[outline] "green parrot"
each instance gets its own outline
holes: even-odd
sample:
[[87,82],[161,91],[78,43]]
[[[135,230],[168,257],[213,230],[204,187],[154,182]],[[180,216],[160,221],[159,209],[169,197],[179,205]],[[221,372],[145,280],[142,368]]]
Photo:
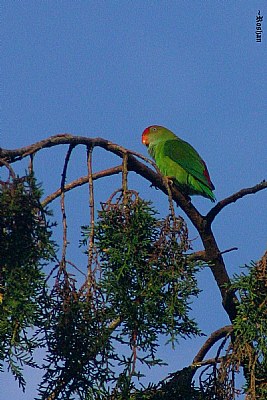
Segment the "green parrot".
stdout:
[[161,126],[154,125],[145,129],[142,135],[142,143],[148,147],[148,152],[154,159],[159,169],[163,175],[171,179],[180,189],[185,195],[200,195],[209,199],[214,202],[215,198],[213,191],[215,188],[211,180],[205,163],[195,149],[188,143],[179,138],[172,132],[166,128]]

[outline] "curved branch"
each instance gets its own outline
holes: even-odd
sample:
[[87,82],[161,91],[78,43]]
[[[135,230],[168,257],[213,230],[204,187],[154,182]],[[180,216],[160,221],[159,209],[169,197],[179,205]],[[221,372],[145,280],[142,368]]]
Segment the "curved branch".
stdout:
[[[156,166],[154,162],[138,153],[130,151],[121,146],[102,138],[92,138],[80,136],[76,136],[66,133],[56,135],[22,148],[13,150],[1,149],[0,152],[0,157],[4,160],[12,163],[22,159],[43,149],[53,147],[59,145],[72,145],[73,147],[79,144],[87,146],[100,147],[122,158],[126,152],[129,154],[128,159],[128,169],[137,173],[152,183],[151,184],[157,187],[166,194],[168,194],[163,177],[141,162],[137,160],[136,156],[154,166]],[[197,229],[203,218],[201,215],[187,198],[175,187],[172,188],[173,199],[184,211],[190,218]]]
[[[211,228],[212,222],[217,214],[227,205],[248,194],[254,193],[267,187],[267,183],[263,182],[252,188],[244,189],[233,195],[221,201],[214,207],[210,211],[205,217],[195,208],[188,197],[181,193],[175,185],[172,185],[171,190],[172,198],[185,213],[199,233],[204,247],[206,261],[207,261],[221,294],[223,306],[232,321],[236,315],[236,306],[237,300],[233,292],[228,290],[230,284],[230,280],[222,256]],[[128,156],[127,165],[129,171],[133,171],[149,181],[153,186],[157,187],[168,196],[168,191],[162,175],[153,170],[137,159],[138,158],[146,162],[155,167],[153,162],[140,154],[131,151],[123,147],[101,138],[91,138],[80,136],[74,136],[66,133],[53,136],[31,145],[20,149],[12,150],[0,149],[0,156],[5,161],[12,163],[37,152],[43,149],[53,147],[59,145],[70,145],[74,147],[77,145],[84,145],[87,147],[100,147],[118,156],[122,159],[127,152]],[[93,175],[93,179],[103,176],[106,176],[121,172],[118,166],[98,173]],[[65,191],[85,183],[85,176],[64,187]],[[58,192],[55,192],[52,196],[45,199],[44,204],[48,204],[54,198],[58,196]]]
[[88,263],[87,267],[88,271],[88,276],[89,290],[91,289],[92,269],[93,258],[94,238],[95,216],[94,187],[93,183],[92,160],[92,155],[93,147],[88,147],[87,150],[87,166],[88,172],[89,194],[89,198],[90,220],[90,230],[88,240]]
[[63,134],[58,134],[42,140],[33,144],[17,149],[11,150],[0,148],[0,158],[7,162],[12,163],[22,159],[32,154],[34,154],[46,148],[54,147],[60,145],[71,145],[74,147],[77,145],[83,145],[87,147],[100,147],[117,155],[123,158],[123,154],[129,153],[153,165],[155,163],[142,155],[135,152],[132,152],[124,147],[99,137],[97,138],[93,138],[81,136],[75,136],[68,133]]
[[[207,263],[209,261],[207,258],[206,253],[204,250],[200,250],[190,254],[188,254],[187,258],[188,260],[193,262],[194,261],[202,261]],[[230,252],[237,250],[239,249],[237,247],[233,247],[228,249],[227,249],[220,252],[221,255]]]
[[60,200],[62,217],[63,233],[62,255],[61,265],[64,269],[65,268],[66,262],[66,255],[68,242],[67,239],[67,220],[65,204],[65,184],[68,165],[70,160],[71,154],[73,150],[73,146],[71,145],[70,145],[67,152],[65,159],[62,175],[60,192]]
[[[12,150],[1,149],[0,156],[6,161],[12,163],[46,148],[53,147],[59,145],[70,145],[74,147],[79,144],[87,146],[100,147],[118,156],[122,159],[127,152],[128,154],[127,166],[129,171],[133,171],[147,180],[154,186],[158,188],[168,196],[168,191],[163,176],[150,168],[136,158],[137,157],[146,162],[154,166],[153,162],[147,158],[135,152],[131,152],[123,147],[101,138],[91,138],[80,136],[74,136],[66,133],[66,134],[55,135],[31,145],[20,149]],[[172,198],[184,212],[198,231],[202,240],[209,265],[221,293],[224,307],[231,320],[236,314],[232,293],[229,297],[226,286],[230,284],[230,280],[217,244],[213,234],[205,219],[193,205],[188,197],[183,195],[174,184],[171,189]],[[64,189],[66,192],[67,184]]]
[[172,393],[172,388],[181,387],[181,386],[186,388],[187,394],[192,386],[193,378],[198,369],[203,366],[216,364],[224,361],[227,356],[220,356],[220,351],[218,351],[215,357],[203,360],[204,358],[209,351],[218,340],[224,339],[224,341],[220,344],[219,348],[223,348],[222,347],[223,342],[227,340],[228,336],[230,336],[233,330],[232,325],[227,325],[213,332],[210,336],[205,342],[195,357],[191,365],[168,375],[168,377],[158,383],[157,390],[160,391],[164,390],[167,394]]
[[8,170],[9,172],[9,176],[11,176],[14,181],[16,179],[16,175],[14,171],[7,161],[3,159],[0,159],[0,167],[1,165],[1,164],[5,166]]
[[[103,170],[93,174],[92,176],[93,180],[96,180],[105,177],[113,175],[118,174],[123,171],[122,170],[122,166],[120,165],[115,167],[114,167]],[[69,191],[75,188],[83,185],[87,183],[88,183],[88,175],[86,175],[75,180],[70,183],[65,185],[65,192]],[[42,204],[44,207],[46,206],[60,196],[61,192],[61,189],[59,189],[54,192],[46,197],[42,202]]]
[[249,188],[245,188],[222,200],[217,203],[208,213],[206,216],[206,221],[210,224],[212,223],[215,218],[223,208],[230,204],[235,202],[245,196],[249,194],[254,194],[262,190],[267,188],[267,181],[264,180],[258,184],[254,186]]
[[213,346],[213,345],[221,339],[225,337],[230,335],[232,333],[233,329],[232,325],[227,325],[213,332],[205,342],[197,354],[194,358],[192,365],[194,367],[198,367],[199,365],[198,364],[202,365],[201,363],[208,352]]

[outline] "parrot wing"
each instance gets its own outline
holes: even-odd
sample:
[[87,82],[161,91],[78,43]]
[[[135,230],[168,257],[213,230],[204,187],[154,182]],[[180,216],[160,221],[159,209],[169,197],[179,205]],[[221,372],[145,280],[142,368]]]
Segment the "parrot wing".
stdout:
[[168,157],[173,161],[181,166],[183,169],[212,190],[216,188],[214,186],[212,183],[205,163],[195,149],[188,143],[178,138],[176,139],[166,141],[163,148],[164,155]]

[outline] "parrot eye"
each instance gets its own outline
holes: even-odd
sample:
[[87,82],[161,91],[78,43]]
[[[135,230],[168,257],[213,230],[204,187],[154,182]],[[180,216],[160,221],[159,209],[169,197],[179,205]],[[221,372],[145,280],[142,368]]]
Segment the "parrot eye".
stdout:
[[154,133],[155,131],[156,133],[157,129],[156,127],[152,127],[151,129]]

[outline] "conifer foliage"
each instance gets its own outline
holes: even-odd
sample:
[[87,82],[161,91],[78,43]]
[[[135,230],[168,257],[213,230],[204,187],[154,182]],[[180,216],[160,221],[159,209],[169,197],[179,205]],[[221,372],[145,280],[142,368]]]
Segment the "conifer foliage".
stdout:
[[[267,281],[266,254],[231,280],[221,252],[212,231],[212,224],[216,217],[224,208],[250,194],[254,194],[267,188],[266,181],[239,191],[215,204],[204,217],[188,198],[161,175],[152,161],[143,156],[104,139],[62,135],[57,135],[18,150],[0,149],[0,164],[7,178],[0,180],[0,369],[8,368],[24,391],[25,388],[24,367],[40,368],[43,372],[36,399],[45,400],[121,400],[125,399],[136,400],[216,400],[234,399],[238,393],[245,392],[247,400],[265,400],[267,393],[267,328],[266,324],[267,306]],[[222,306],[231,323],[203,338],[203,344],[190,364],[168,376],[164,380],[143,385],[143,372],[164,365],[168,360],[159,358],[157,352],[163,342],[170,344],[181,353],[186,351],[187,339],[203,335],[191,313],[191,307],[199,292],[197,281],[203,267],[209,268],[221,295]],[[45,198],[34,174],[33,160],[43,153],[44,149],[68,144],[63,170],[59,170],[59,188]],[[88,202],[78,206],[86,210],[83,226],[79,227],[80,232],[79,261],[72,258],[68,223],[75,221],[76,204],[66,205],[68,196],[76,189],[88,184]],[[165,217],[157,213],[157,205],[143,199],[137,191],[129,186],[128,176],[133,171],[165,194],[168,212]],[[67,174],[77,146],[85,148],[87,174],[67,183]],[[96,147],[121,159],[119,165],[94,172],[93,154]],[[119,190],[110,186],[110,193],[102,195],[100,203],[95,195],[96,182],[120,174],[121,178]],[[187,226],[187,219],[195,226],[203,245],[203,250],[193,249]],[[57,198],[60,206],[56,221],[61,227],[62,237],[56,244],[53,236],[56,226],[51,211]],[[30,160],[28,173],[17,175],[12,168],[25,158]],[[238,386],[236,378],[241,373],[245,381],[244,388]],[[175,203],[184,215],[185,219],[175,213]],[[35,357],[37,349],[42,349],[43,359]]]

